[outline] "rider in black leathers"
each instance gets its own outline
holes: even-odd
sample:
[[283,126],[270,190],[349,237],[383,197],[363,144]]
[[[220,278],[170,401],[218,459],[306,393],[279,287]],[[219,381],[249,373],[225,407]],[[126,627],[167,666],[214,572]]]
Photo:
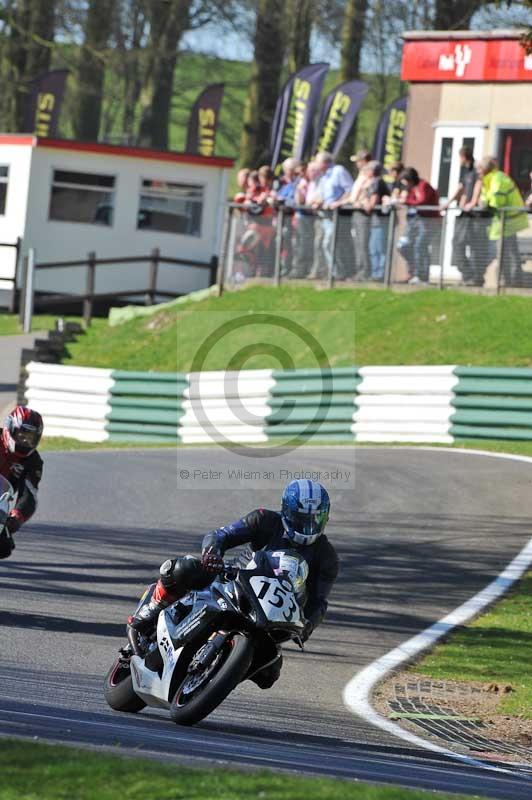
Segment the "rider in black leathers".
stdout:
[[[304,612],[306,622],[303,640],[307,639],[315,628],[323,619],[327,609],[327,599],[338,574],[338,560],[336,551],[323,532],[329,513],[329,499],[326,491],[321,485],[311,481],[294,481],[285,488],[281,513],[261,508],[249,513],[237,521],[208,533],[203,539],[201,559],[189,555],[167,560],[161,566],[159,579],[150,602],[139,609],[136,615],[128,619],[129,625],[139,633],[146,634],[154,629],[159,612],[189,592],[206,588],[223,568],[223,555],[228,549],[249,543],[254,551],[295,548],[309,565]],[[261,675],[260,688],[267,688],[279,677],[281,662],[281,657],[268,675]]]

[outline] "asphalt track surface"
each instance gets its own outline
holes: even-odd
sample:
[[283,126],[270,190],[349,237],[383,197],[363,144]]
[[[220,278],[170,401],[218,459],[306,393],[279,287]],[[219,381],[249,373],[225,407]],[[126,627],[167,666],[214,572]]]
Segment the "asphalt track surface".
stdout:
[[[528,777],[485,771],[409,746],[352,715],[342,704],[342,689],[355,672],[464,602],[498,574],[530,538],[532,467],[523,463],[446,451],[430,452],[417,449],[306,449],[270,459],[246,459],[219,449],[112,451],[47,454],[38,515],[19,536],[14,556],[0,564],[3,593],[0,621],[2,637],[0,728],[3,735],[20,735],[80,744],[115,746],[170,760],[207,759],[232,764],[260,766],[516,800],[532,797],[532,782]],[[327,532],[340,553],[341,567],[327,622],[315,632],[304,653],[287,647],[281,680],[267,693],[246,682],[215,712],[192,730],[172,725],[164,711],[146,709],[138,715],[122,715],[107,708],[102,695],[102,679],[123,640],[124,621],[161,561],[174,554],[197,551],[203,532],[257,506],[279,507],[279,469],[355,470],[355,481],[329,480],[333,511]],[[275,473],[273,478],[178,480],[181,469],[223,470],[238,464]]]

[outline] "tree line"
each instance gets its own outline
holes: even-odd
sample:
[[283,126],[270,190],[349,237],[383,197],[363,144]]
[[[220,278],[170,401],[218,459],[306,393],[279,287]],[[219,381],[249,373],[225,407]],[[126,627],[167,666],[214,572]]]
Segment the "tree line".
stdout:
[[[339,82],[359,78],[366,65],[381,78],[382,106],[385,98],[385,77],[398,72],[400,60],[400,33],[407,29],[468,29],[476,12],[485,5],[522,6],[524,17],[532,5],[532,1],[488,3],[484,0],[92,0],[0,0],[0,74],[3,90],[0,96],[0,128],[5,131],[22,131],[24,122],[24,110],[31,79],[52,68],[65,67],[71,71],[71,102],[68,109],[73,137],[85,140],[99,140],[106,125],[104,115],[111,115],[124,141],[160,148],[168,148],[172,103],[176,96],[175,73],[187,33],[205,27],[224,35],[234,31],[249,38],[254,48],[240,144],[240,163],[252,165],[267,161],[271,120],[285,76],[309,63],[315,38],[331,52],[331,61],[339,55],[340,69]],[[354,133],[345,145],[345,151],[352,150]]]

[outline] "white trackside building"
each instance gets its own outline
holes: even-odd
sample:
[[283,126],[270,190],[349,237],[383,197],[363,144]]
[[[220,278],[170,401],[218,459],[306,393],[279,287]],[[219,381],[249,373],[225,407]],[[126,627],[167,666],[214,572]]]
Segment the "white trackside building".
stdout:
[[[16,266],[15,249],[7,246],[20,240],[19,266],[30,247],[35,249],[37,263],[83,260],[91,250],[99,258],[145,256],[158,247],[162,256],[206,263],[219,253],[224,203],[232,160],[133,147],[43,138],[25,134],[0,134],[0,246],[0,287],[0,305],[6,305],[12,292]],[[148,265],[124,264],[97,268],[96,292],[146,287]],[[206,269],[160,264],[158,286],[163,290],[182,294],[208,286],[211,273]],[[76,267],[36,271],[36,290],[50,292],[82,292],[85,284],[85,270]]]

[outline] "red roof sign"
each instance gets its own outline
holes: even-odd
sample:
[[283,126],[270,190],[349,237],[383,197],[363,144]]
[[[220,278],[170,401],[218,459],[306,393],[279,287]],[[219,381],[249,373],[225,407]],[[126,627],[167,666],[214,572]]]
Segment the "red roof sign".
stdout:
[[401,76],[403,80],[417,82],[504,81],[509,82],[532,81],[532,55],[526,55],[525,51],[518,40],[506,39],[498,40],[454,39],[444,40],[406,41],[404,45]]

